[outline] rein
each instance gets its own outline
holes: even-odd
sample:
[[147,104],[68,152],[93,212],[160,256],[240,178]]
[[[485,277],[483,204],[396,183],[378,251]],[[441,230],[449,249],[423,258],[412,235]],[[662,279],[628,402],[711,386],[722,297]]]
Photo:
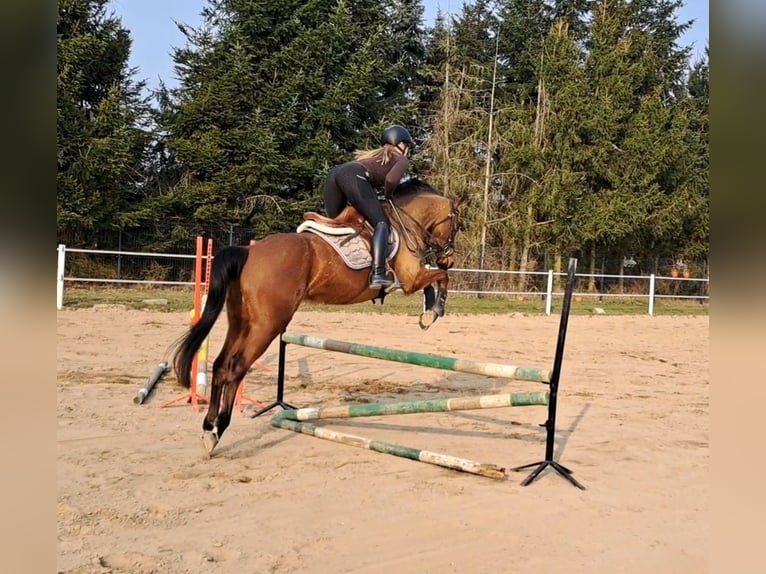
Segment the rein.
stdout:
[[[398,222],[405,240],[404,243],[409,251],[414,254],[420,253],[423,260],[432,255],[435,259],[450,256],[454,251],[454,242],[457,231],[457,218],[458,212],[452,199],[450,199],[450,213],[432,226],[433,229],[450,220],[450,233],[446,244],[441,244],[433,239],[433,234],[414,217],[406,211],[396,206],[390,197],[387,201]],[[404,215],[418,227],[423,239],[426,248],[422,250],[419,249],[419,244],[412,235],[411,231],[404,222],[402,218],[402,214]]]

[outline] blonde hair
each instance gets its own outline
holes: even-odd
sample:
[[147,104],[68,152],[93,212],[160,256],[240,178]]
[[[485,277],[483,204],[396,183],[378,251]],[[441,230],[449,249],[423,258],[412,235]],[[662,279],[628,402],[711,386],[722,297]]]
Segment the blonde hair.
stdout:
[[378,148],[365,150],[358,150],[354,152],[354,160],[360,160],[372,158],[379,162],[383,165],[387,165],[390,161],[393,154],[393,146],[386,144],[383,146]]

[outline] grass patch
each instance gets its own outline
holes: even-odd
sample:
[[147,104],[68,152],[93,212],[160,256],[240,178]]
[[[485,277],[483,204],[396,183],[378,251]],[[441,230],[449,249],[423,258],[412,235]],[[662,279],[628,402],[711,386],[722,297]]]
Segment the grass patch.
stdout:
[[[164,312],[187,311],[193,307],[193,289],[184,287],[148,288],[119,287],[67,286],[64,292],[64,307],[74,309],[91,307],[101,304],[110,304],[123,305],[130,309],[149,309]],[[167,303],[159,305],[152,300],[166,299]]]
[[[64,308],[87,308],[99,304],[119,304],[131,309],[143,309],[161,312],[187,311],[193,307],[193,291],[191,287],[173,287],[157,288],[69,286],[64,291]],[[506,314],[517,313],[535,315],[545,314],[545,298],[541,296],[519,298],[506,296],[486,296],[481,298],[474,296],[451,294],[447,300],[447,313],[472,315],[483,314]],[[326,312],[356,312],[376,314],[418,315],[422,308],[422,296],[418,294],[409,296],[397,292],[387,296],[383,305],[368,302],[344,306],[304,303],[302,309]],[[597,296],[584,295],[572,301],[571,315],[588,315],[599,314],[597,309],[603,310],[605,315],[644,315],[648,313],[648,298],[609,297],[599,301]],[[709,315],[709,303],[680,299],[659,299],[655,301],[654,315],[705,316]],[[553,314],[559,314],[563,300],[560,296],[553,299]],[[165,298],[167,303],[159,305],[150,301]]]

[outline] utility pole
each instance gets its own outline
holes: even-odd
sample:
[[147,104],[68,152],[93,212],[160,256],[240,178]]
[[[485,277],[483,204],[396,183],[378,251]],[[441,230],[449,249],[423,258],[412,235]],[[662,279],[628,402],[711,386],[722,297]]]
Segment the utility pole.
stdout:
[[496,82],[497,65],[500,33],[498,28],[496,39],[496,48],[494,60],[490,105],[486,155],[485,176],[483,202],[483,219],[480,244],[480,258],[479,267],[482,271],[485,267],[485,259],[486,241],[488,218],[488,199],[491,174],[491,164],[493,155],[492,148],[492,141],[494,121],[494,102]]

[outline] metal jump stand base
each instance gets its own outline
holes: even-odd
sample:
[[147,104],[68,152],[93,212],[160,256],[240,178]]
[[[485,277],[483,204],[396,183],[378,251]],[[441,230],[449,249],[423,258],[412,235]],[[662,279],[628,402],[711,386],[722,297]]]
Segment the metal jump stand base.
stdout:
[[527,486],[530,484],[548,467],[552,468],[572,484],[582,490],[586,488],[572,476],[572,471],[566,467],[555,461],[551,460],[543,461],[524,465],[510,469],[513,471],[519,471],[537,466],[538,467],[521,482],[521,486]]
[[283,409],[294,409],[298,408],[284,401],[284,385],[285,357],[286,343],[282,340],[280,335],[279,344],[278,375],[277,384],[277,396],[275,401],[260,409],[251,415],[251,418],[255,418],[277,407],[281,407]]
[[297,409],[298,407],[285,402],[281,400],[277,400],[269,404],[250,415],[253,419],[277,407],[281,407],[283,409]]

